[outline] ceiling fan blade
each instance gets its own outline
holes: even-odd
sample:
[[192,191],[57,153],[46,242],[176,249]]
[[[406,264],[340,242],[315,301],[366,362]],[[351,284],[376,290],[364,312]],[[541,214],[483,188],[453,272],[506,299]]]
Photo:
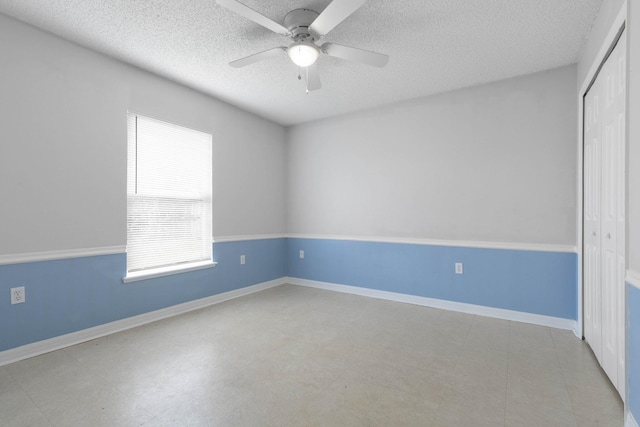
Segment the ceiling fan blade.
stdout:
[[322,45],[321,50],[329,56],[337,57],[343,59],[362,63],[378,67],[383,67],[388,63],[389,57],[388,55],[378,53],[356,48],[330,43],[326,43]]
[[288,35],[289,31],[288,29],[274,21],[259,13],[247,6],[235,0],[215,0],[218,4],[272,31],[282,35]]
[[286,47],[279,47],[260,52],[240,59],[230,62],[229,65],[235,68],[239,68],[267,59],[277,56],[286,51]]
[[309,27],[309,30],[314,34],[318,36],[323,36],[325,35],[364,4],[367,0],[333,0],[320,14]]
[[317,62],[306,68],[307,87],[308,91],[312,91],[320,89],[322,87],[317,66]]

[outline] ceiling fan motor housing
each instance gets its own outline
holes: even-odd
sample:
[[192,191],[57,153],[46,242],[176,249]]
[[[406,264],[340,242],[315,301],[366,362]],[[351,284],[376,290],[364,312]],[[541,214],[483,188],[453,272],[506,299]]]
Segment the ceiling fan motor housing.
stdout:
[[317,12],[309,9],[295,9],[287,14],[284,19],[284,26],[289,30],[294,41],[315,40],[315,38],[309,31],[309,27],[319,15]]
[[252,21],[277,34],[291,38],[292,42],[288,47],[282,46],[276,47],[230,62],[231,67],[238,68],[280,55],[284,50],[296,66],[306,69],[307,81],[307,91],[320,89],[321,85],[317,67],[313,66],[322,54],[334,57],[379,67],[383,67],[387,64],[389,57],[383,54],[332,43],[325,43],[320,46],[316,44],[324,36],[363,5],[368,0],[331,0],[321,13],[308,9],[301,8],[293,10],[286,14],[282,24],[270,19],[237,0],[215,0],[218,4]]

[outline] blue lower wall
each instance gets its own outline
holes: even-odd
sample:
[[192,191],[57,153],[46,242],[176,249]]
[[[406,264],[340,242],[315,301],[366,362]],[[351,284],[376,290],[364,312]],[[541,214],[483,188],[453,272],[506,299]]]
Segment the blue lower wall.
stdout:
[[634,415],[635,420],[640,421],[640,289],[629,284],[627,297],[628,307],[628,352],[627,375],[629,379],[629,388],[628,405],[630,412]]
[[[288,275],[292,277],[374,289],[498,308],[575,320],[577,319],[577,255],[573,253],[564,253],[437,246],[391,243],[312,239],[288,239]],[[464,264],[464,274],[456,276],[454,266],[457,261]],[[303,260],[299,258],[299,250],[306,252]]]
[[[369,242],[315,239],[280,238],[219,243],[214,243],[214,258],[218,267],[125,284],[121,280],[126,270],[126,254],[121,254],[5,265],[0,265],[0,295],[7,296],[0,299],[0,351],[9,349],[129,317],[287,276],[479,305],[576,320],[577,316],[577,254]],[[9,288],[17,286],[26,286],[26,304],[10,305]],[[455,275],[454,262],[464,263],[464,275]],[[240,265],[241,254],[246,255],[246,265]],[[299,259],[299,250],[305,250],[305,259]]]
[[[214,243],[214,260],[220,264],[213,268],[125,284],[121,281],[126,269],[126,254],[121,254],[6,265],[0,265],[0,307],[0,351],[46,339],[208,296],[272,280],[286,276],[286,240],[284,238],[221,243]],[[25,286],[26,304],[10,305],[9,289],[17,286]],[[246,254],[246,265],[240,265],[240,254]]]

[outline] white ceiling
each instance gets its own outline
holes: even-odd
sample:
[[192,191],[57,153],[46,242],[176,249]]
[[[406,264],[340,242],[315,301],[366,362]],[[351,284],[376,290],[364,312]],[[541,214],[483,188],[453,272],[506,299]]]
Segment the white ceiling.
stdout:
[[[576,63],[603,0],[370,0],[321,40],[389,54],[389,65],[380,69],[325,56],[321,57],[318,65],[323,86],[321,90],[305,94],[304,82],[297,79],[298,69],[285,55],[239,69],[228,67],[228,62],[272,47],[289,45],[290,40],[228,11],[211,0],[0,0],[0,11],[77,43],[177,81],[283,125],[290,125],[394,103],[404,100]],[[240,0],[245,4],[280,23],[289,10],[307,8],[321,12],[331,0],[290,0],[274,1]]]

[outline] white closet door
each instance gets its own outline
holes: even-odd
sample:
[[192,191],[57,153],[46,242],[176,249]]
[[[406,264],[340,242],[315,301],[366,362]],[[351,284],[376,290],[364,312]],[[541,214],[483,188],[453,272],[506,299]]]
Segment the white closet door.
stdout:
[[585,308],[584,312],[585,336],[606,373],[619,392],[624,397],[625,342],[624,329],[625,298],[624,293],[625,244],[625,155],[626,41],[624,33],[600,71],[596,80],[585,98],[584,183],[585,196],[584,219],[584,260]]
[[612,382],[617,383],[617,341],[616,324],[617,292],[616,286],[617,266],[616,244],[617,194],[615,172],[615,164],[617,145],[616,126],[614,116],[615,73],[613,67],[615,60],[613,53],[602,69],[598,78],[602,79],[604,91],[602,150],[601,156],[602,160],[602,208],[601,212],[602,222],[602,280],[601,284],[602,294],[602,366]]
[[600,160],[602,125],[601,113],[600,80],[597,79],[585,97],[584,144],[584,232],[583,240],[584,244],[583,262],[584,268],[583,274],[584,286],[584,334],[596,357],[601,362],[602,337],[601,324],[601,263],[600,259],[601,249],[601,203],[600,199],[601,189],[601,164]]

